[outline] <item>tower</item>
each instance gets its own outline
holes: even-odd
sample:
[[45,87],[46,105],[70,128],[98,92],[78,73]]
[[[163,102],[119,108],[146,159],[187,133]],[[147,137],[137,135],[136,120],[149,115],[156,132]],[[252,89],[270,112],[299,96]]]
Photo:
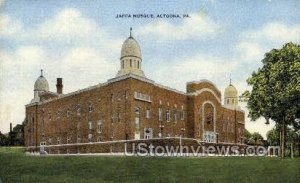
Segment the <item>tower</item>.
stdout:
[[41,70],[41,74],[36,81],[34,85],[34,99],[30,102],[34,103],[32,102],[38,102],[40,101],[40,97],[39,96],[41,93],[49,91],[49,86],[48,82],[44,76],[43,75],[43,70]]
[[124,42],[122,46],[121,52],[120,63],[121,66],[119,71],[118,72],[117,76],[120,76],[131,73],[140,76],[145,77],[144,73],[141,68],[142,63],[142,59],[140,47],[138,43],[132,36],[132,28],[130,28],[130,35]]
[[230,78],[230,82],[229,86],[226,87],[224,94],[224,105],[226,106],[235,108],[238,107],[238,94],[237,89],[231,84],[231,80]]

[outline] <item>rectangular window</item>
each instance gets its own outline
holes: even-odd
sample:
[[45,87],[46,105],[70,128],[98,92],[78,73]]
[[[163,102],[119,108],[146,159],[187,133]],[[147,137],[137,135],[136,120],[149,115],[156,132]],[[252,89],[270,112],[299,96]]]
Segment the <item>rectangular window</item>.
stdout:
[[162,108],[159,108],[159,121],[162,121],[163,119],[162,115],[163,111],[162,113]]
[[174,111],[174,121],[177,122],[177,111]]
[[90,120],[89,125],[89,130],[92,130],[92,122]]
[[102,122],[100,120],[97,124],[97,131],[98,133],[102,133]]
[[88,134],[89,143],[90,142],[92,142],[92,134]]
[[90,103],[88,110],[89,108],[89,112],[93,112],[93,107]]
[[134,98],[138,100],[146,101],[147,102],[151,102],[151,97],[149,95],[138,92],[134,92]]
[[77,143],[80,143],[81,141],[81,139],[79,135],[77,137]]
[[147,109],[146,112],[146,118],[148,118],[149,120],[150,116],[150,109]]
[[114,97],[112,93],[110,96],[110,99],[112,103],[114,101]]
[[183,120],[184,120],[184,111],[180,111],[180,119]]
[[71,143],[71,138],[69,137],[67,137],[67,144]]
[[170,111],[168,109],[166,112],[166,118],[167,122],[170,122]]
[[77,116],[80,116],[81,114],[81,107],[79,105],[77,108]]
[[71,110],[67,109],[67,117],[71,116],[70,115],[70,111]]
[[60,137],[57,137],[57,144],[60,144]]

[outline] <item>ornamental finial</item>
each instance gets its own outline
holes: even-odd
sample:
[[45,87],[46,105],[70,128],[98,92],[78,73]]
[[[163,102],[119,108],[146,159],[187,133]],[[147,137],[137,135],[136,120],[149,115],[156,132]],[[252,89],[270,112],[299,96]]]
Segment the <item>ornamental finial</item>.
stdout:
[[132,27],[130,27],[130,37],[132,37]]

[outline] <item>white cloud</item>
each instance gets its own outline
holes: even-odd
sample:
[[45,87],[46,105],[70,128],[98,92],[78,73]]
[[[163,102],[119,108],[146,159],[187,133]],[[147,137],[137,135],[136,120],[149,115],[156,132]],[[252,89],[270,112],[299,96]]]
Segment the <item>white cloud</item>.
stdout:
[[100,28],[94,20],[84,17],[78,9],[68,8],[60,12],[51,19],[44,22],[38,29],[36,34],[39,39],[55,41],[67,41],[71,42],[74,41],[78,41],[91,40],[95,38],[94,36],[98,34],[104,34]]
[[[22,27],[23,27],[21,23],[17,20],[12,19],[9,15],[5,14],[0,14],[0,38],[3,37],[7,37],[5,38],[12,37],[21,33],[22,31]],[[1,7],[1,3],[0,5]]]
[[264,54],[274,48],[280,48],[284,44],[288,42],[293,42],[300,43],[300,24],[290,25],[285,24],[280,22],[269,22],[259,29],[246,31],[241,34],[239,42],[237,44],[236,48],[239,54],[239,57],[245,61],[259,61],[263,58]]
[[159,20],[149,23],[149,24],[138,29],[138,34],[145,36],[149,36],[149,35],[157,37],[160,40],[182,40],[198,38],[206,38],[210,36],[215,35],[219,30],[219,25],[216,23],[206,15],[204,13],[200,12],[201,13],[196,13],[189,15],[192,17],[184,19],[182,23],[178,25],[175,25],[165,20]]

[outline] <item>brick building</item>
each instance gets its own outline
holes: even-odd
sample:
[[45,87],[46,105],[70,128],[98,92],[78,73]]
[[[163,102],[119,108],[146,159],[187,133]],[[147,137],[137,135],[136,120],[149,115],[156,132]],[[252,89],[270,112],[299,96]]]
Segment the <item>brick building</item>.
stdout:
[[34,86],[34,99],[26,107],[25,145],[28,147],[32,146],[62,144],[72,144],[105,141],[175,137],[184,137],[197,139],[207,142],[218,143],[222,142],[231,143],[242,143],[245,126],[244,119],[244,113],[238,105],[238,96],[237,91],[231,83],[224,91],[224,101],[222,105],[221,91],[211,82],[207,80],[188,82],[185,93],[159,84],[147,78],[142,70],[142,60],[141,51],[138,42],[130,35],[123,44],[120,59],[120,69],[115,78],[109,79],[107,82],[67,94],[63,94],[63,85],[62,78],[57,78],[56,92],[49,91],[49,85],[42,71]]

